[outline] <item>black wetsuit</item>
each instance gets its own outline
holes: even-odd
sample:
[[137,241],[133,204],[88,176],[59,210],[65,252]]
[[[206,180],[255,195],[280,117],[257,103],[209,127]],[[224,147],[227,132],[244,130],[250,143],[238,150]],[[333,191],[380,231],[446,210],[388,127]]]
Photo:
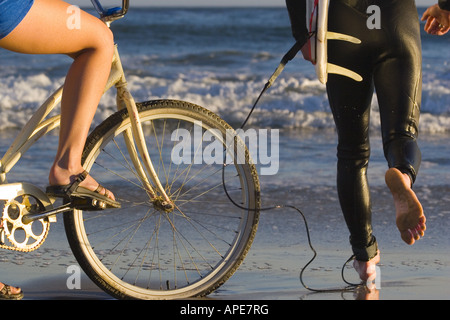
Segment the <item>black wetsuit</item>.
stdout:
[[444,10],[450,11],[450,0],[439,0],[439,7]]
[[[414,183],[420,165],[421,155],[416,141],[418,130],[421,96],[421,50],[419,18],[414,0],[330,0],[328,30],[358,37],[363,43],[354,44],[343,41],[328,41],[328,61],[356,72],[363,76],[363,82],[357,82],[344,76],[328,74],[327,91],[338,134],[337,164],[337,185],[340,203],[350,234],[350,242],[357,260],[366,261],[374,257],[377,251],[376,238],[372,235],[371,212],[371,202],[367,178],[367,170],[370,152],[369,135],[369,117],[372,97],[375,88],[379,105],[384,153],[389,166],[408,174]],[[307,34],[305,19],[305,0],[286,0],[291,20],[294,37],[299,41],[305,41]],[[380,9],[380,29],[369,29],[366,22],[373,12],[366,13],[369,5],[377,5]],[[449,1],[441,1],[443,6]]]

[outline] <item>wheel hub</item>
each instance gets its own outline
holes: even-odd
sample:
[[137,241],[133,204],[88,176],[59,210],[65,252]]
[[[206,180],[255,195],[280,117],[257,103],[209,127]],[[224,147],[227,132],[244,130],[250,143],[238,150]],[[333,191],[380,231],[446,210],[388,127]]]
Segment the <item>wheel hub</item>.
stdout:
[[173,211],[174,209],[174,205],[161,197],[156,197],[156,198],[152,200],[152,202],[155,208],[156,209],[160,211],[165,211],[163,212],[169,213]]

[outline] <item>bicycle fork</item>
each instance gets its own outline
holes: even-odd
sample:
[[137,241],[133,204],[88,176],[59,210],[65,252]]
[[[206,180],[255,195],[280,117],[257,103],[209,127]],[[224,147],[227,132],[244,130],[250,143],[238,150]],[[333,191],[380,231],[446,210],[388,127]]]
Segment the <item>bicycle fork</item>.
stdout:
[[[135,101],[128,89],[127,85],[116,47],[116,55],[117,59],[115,60],[116,66],[120,70],[122,75],[119,80],[115,85],[117,92],[117,105],[121,108],[126,107],[131,121],[131,130],[127,129],[124,133],[124,138],[129,155],[137,173],[145,189],[156,208],[166,211],[173,211],[174,205],[165,191],[157,175],[151,160],[146,144],[141,122]],[[149,182],[148,176],[154,185]]]

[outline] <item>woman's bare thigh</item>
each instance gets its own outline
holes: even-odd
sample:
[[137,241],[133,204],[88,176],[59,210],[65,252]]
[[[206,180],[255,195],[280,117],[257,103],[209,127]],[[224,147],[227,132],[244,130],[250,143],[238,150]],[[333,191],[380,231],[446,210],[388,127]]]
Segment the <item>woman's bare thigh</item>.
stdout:
[[70,4],[60,0],[35,0],[35,2],[26,16],[18,26],[7,36],[0,41],[0,47],[13,51],[30,54],[74,54],[85,49],[96,48],[103,45],[110,45],[112,41],[112,33],[101,20],[79,9],[79,19],[74,22],[76,12],[72,9],[77,9]]

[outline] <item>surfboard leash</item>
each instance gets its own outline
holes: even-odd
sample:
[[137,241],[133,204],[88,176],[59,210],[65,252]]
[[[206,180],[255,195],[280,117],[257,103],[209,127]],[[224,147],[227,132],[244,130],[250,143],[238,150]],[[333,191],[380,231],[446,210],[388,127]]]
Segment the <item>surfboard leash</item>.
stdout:
[[278,66],[265,85],[261,92],[255,101],[254,105],[252,107],[243,123],[241,124],[240,129],[242,129],[246,125],[258,103],[260,99],[264,94],[272,85],[276,80],[280,74],[281,74],[288,62],[295,58],[297,54],[306,43],[315,33],[310,33],[305,41],[301,42],[297,41],[282,58]]
[[[354,254],[342,265],[341,274],[342,279],[348,286],[341,288],[321,289],[317,289],[307,286],[303,280],[303,274],[306,269],[317,257],[317,253],[312,244],[307,220],[303,212],[298,208],[292,205],[273,205],[275,206],[261,208],[257,211],[265,211],[286,208],[292,209],[298,212],[302,218],[305,226],[308,244],[314,256],[309,260],[301,270],[299,275],[299,279],[304,288],[310,291],[317,292],[343,292],[354,291],[363,284],[361,283],[352,283],[346,280],[344,274],[344,270],[348,263],[354,259]],[[244,128],[264,93],[270,88],[284,69],[288,62],[292,60],[306,43],[315,33],[310,33],[306,40],[303,42],[296,42],[283,57],[275,71],[266,83],[260,94],[255,101],[246,118],[241,125],[240,129]],[[235,202],[228,193],[225,182],[225,173],[226,161],[224,164],[222,171],[222,179],[224,192],[229,200],[237,207],[244,210],[255,211],[255,209],[246,208]]]

